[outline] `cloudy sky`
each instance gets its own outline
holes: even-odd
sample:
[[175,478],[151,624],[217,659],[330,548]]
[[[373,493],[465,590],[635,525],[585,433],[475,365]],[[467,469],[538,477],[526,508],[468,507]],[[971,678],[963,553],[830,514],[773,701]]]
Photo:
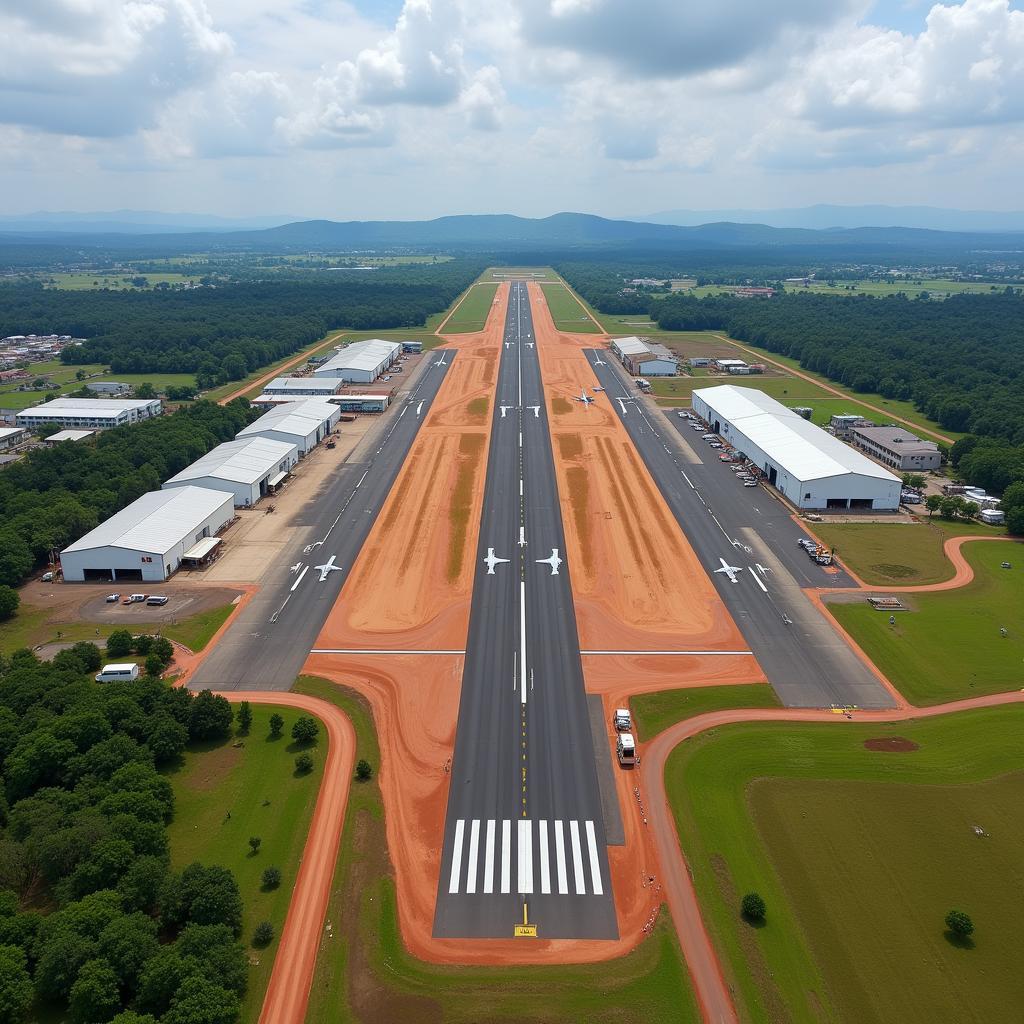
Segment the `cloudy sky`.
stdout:
[[1024,11],[1020,0],[772,0],[252,0],[0,0],[0,211],[145,209],[184,210],[233,216],[276,214],[339,219],[420,218],[462,212],[510,212],[534,216],[570,209],[623,217],[672,208],[804,206],[815,202],[925,204],[964,208],[1018,209],[1024,206]]

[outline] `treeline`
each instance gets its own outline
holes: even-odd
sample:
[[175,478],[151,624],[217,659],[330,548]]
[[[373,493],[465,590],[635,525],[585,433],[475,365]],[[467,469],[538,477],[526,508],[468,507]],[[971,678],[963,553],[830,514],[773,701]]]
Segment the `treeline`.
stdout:
[[25,649],[0,662],[0,768],[4,785],[0,803],[0,1014],[6,1022],[59,1016],[76,1024],[228,1024],[237,1019],[249,969],[241,942],[243,904],[237,883],[229,869],[195,863],[180,872],[171,871],[167,827],[174,814],[174,793],[161,768],[179,759],[189,741],[222,739],[231,734],[233,712],[225,698],[206,692],[196,695],[148,676],[132,683],[96,685],[90,677],[100,664],[100,650],[84,642],[44,663]]
[[0,288],[0,335],[59,332],[89,339],[85,344],[62,351],[62,360],[69,364],[103,363],[115,373],[195,373],[201,388],[244,378],[248,373],[288,356],[340,327],[364,330],[422,326],[430,315],[443,310],[477,277],[483,265],[476,261],[452,261],[444,263],[386,268],[371,273],[333,274],[326,272],[294,279],[274,278],[180,291],[48,290],[39,285],[10,285]]
[[95,440],[33,449],[25,458],[0,472],[0,584],[17,585],[37,566],[46,562],[51,551],[61,549],[143,494],[159,488],[164,481],[219,444],[230,439],[259,414],[246,400],[237,400],[223,407],[204,400],[168,415],[102,432]]

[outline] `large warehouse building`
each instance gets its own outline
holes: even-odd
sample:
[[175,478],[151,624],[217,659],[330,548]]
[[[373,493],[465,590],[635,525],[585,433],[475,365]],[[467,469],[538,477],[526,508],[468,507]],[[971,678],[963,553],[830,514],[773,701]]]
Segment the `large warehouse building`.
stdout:
[[145,494],[62,551],[60,558],[64,579],[70,581],[165,581],[195,547],[216,536],[234,517],[233,496],[230,492],[188,486]]
[[298,460],[297,444],[260,437],[251,437],[238,439],[221,444],[161,485],[166,489],[187,486],[197,486],[219,491],[229,491],[233,494],[235,507],[251,507],[264,496],[273,492],[285,479]]
[[103,429],[133,423],[160,415],[163,406],[159,399],[145,400],[76,398],[63,396],[40,405],[24,410],[16,415],[17,425],[32,428],[42,425],[55,424],[63,428]]
[[675,376],[678,372],[677,360],[665,346],[644,341],[638,337],[633,336],[611,340],[611,349],[624,365],[629,373],[635,376]]
[[330,433],[339,422],[341,411],[337,405],[315,400],[304,400],[285,403],[274,407],[254,422],[237,433],[236,438],[263,437],[296,445],[300,457],[304,456]]
[[827,509],[896,510],[899,506],[901,483],[899,478],[761,391],[731,385],[694,390],[692,398],[694,412],[707,422],[711,428],[755,464],[771,484],[799,509]]
[[377,339],[370,339],[353,343],[343,348],[334,356],[315,368],[314,373],[316,377],[329,378],[335,377],[351,383],[371,383],[384,373],[401,356],[401,347],[400,343]]

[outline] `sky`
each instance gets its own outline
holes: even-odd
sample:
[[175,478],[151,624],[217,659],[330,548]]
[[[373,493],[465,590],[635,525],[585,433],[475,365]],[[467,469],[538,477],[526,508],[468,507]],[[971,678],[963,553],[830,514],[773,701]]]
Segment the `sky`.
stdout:
[[704,4],[675,0],[33,0],[0,0],[0,212],[137,209],[336,219],[423,219],[447,214],[497,212],[542,216],[567,209],[620,217],[671,209],[800,207],[817,203],[880,203],[1004,210],[1024,208],[1024,11],[1019,0],[970,0],[937,4],[908,0],[718,0]]

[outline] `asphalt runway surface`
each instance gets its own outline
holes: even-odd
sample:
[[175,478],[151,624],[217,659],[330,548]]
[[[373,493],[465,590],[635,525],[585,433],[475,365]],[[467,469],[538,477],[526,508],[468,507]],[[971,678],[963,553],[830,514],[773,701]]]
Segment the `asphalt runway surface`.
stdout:
[[390,418],[374,452],[366,460],[342,463],[332,481],[294,522],[306,528],[277,556],[279,561],[264,578],[257,594],[243,609],[188,682],[191,689],[288,690],[296,679],[337,599],[456,354],[445,349],[426,354],[425,366],[410,391],[397,402],[397,414]]
[[433,932],[439,938],[510,938],[516,934],[546,938],[618,938],[594,745],[588,713],[569,571],[538,356],[527,289],[523,283],[511,284],[491,432],[480,535]]
[[829,707],[892,708],[895,703],[885,687],[804,595],[801,588],[855,586],[845,572],[828,572],[809,558],[797,543],[805,535],[783,504],[764,486],[746,489],[684,418],[649,413],[631,378],[625,375],[608,350],[588,350],[586,355],[604,391],[601,401],[609,401],[632,439],[665,500],[700,559],[779,698],[788,707]]

